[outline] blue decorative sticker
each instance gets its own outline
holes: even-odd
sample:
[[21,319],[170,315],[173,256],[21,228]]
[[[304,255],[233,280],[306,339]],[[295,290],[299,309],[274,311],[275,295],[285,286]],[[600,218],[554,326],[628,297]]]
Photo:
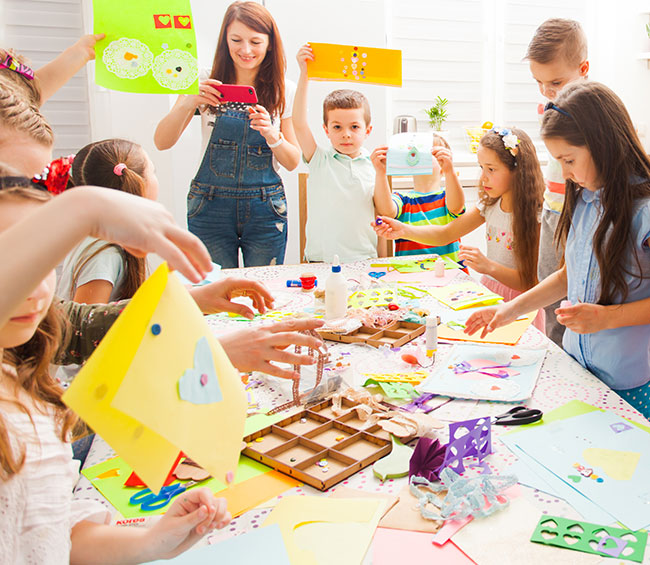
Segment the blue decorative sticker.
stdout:
[[206,336],[200,338],[197,342],[194,354],[194,367],[186,370],[179,380],[178,386],[179,394],[181,399],[194,404],[208,404],[222,401],[223,397],[221,392],[214,365],[212,351]]

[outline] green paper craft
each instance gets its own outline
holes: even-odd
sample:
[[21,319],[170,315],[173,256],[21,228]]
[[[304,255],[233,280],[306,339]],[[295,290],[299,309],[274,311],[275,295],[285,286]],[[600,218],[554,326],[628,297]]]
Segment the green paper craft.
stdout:
[[438,256],[432,255],[432,258],[421,260],[411,260],[397,261],[393,258],[390,263],[382,263],[372,264],[371,267],[382,267],[386,268],[390,267],[401,273],[409,273],[420,272],[428,270],[434,270],[436,262],[438,258],[442,258],[445,264],[445,269],[460,269],[460,265],[448,257],[446,256]]
[[531,537],[532,542],[579,551],[596,555],[642,562],[648,534],[642,530],[636,531],[600,525],[548,515],[543,515]]
[[399,382],[381,382],[371,378],[368,378],[362,386],[379,386],[385,396],[395,399],[413,399],[418,397],[419,395],[412,384]]
[[368,308],[374,306],[385,306],[396,301],[397,295],[396,291],[391,288],[384,288],[380,289],[369,289],[355,292],[348,297],[348,307],[355,308]]
[[[169,505],[157,510],[145,512],[141,510],[139,505],[133,505],[129,503],[130,497],[139,490],[132,487],[125,487],[124,483],[133,471],[122,458],[118,456],[82,470],[82,473],[93,485],[118,511],[125,518],[132,518],[162,514],[167,510]],[[271,471],[269,467],[247,457],[241,455],[233,484],[237,484]],[[216,493],[225,489],[227,485],[213,478],[202,482],[200,486],[204,486]],[[117,468],[117,475],[104,478],[97,478],[102,474]]]
[[391,435],[392,447],[392,451],[387,455],[373,464],[373,473],[382,481],[388,479],[399,478],[408,475],[409,469],[409,463],[414,451],[412,448],[401,443],[395,436]]
[[105,38],[95,45],[95,80],[98,85],[114,90],[139,93],[184,94],[198,94],[198,67],[195,30],[189,0],[139,0],[135,2],[122,0],[93,0],[94,32],[107,34]]

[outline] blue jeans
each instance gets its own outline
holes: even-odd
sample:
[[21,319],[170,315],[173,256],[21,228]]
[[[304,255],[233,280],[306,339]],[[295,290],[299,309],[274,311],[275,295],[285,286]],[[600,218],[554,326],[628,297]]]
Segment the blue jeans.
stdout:
[[215,116],[213,129],[209,143],[196,176],[191,184],[187,205],[189,230],[200,238],[209,250],[213,261],[225,268],[238,268],[238,255],[241,248],[245,266],[259,266],[283,263],[287,239],[287,205],[281,178],[273,166],[273,154],[261,133],[250,128],[248,112],[227,108]]
[[193,181],[188,196],[188,226],[191,232],[198,236],[207,247],[214,262],[220,264],[224,268],[236,268],[238,264],[238,251],[241,247],[245,266],[263,266],[283,263],[287,238],[287,208],[283,185],[270,188],[226,190],[217,188]]

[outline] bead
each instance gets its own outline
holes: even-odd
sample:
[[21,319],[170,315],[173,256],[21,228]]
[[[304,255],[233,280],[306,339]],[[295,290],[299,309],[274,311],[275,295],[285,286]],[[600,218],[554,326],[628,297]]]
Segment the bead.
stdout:
[[161,332],[161,325],[156,323],[151,326],[151,333],[155,336],[159,335]]

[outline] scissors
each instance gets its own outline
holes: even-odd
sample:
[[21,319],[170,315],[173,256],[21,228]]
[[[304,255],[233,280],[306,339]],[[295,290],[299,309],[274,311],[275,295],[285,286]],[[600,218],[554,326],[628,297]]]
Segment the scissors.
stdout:
[[185,483],[177,483],[166,486],[161,489],[160,493],[155,495],[148,487],[132,495],[129,500],[129,504],[140,505],[142,511],[152,511],[162,508],[168,504],[172,498],[184,492],[201,481],[189,481]]
[[505,413],[495,417],[493,424],[498,425],[523,425],[533,423],[541,420],[543,416],[543,412],[538,409],[529,409],[524,406],[517,406]]

